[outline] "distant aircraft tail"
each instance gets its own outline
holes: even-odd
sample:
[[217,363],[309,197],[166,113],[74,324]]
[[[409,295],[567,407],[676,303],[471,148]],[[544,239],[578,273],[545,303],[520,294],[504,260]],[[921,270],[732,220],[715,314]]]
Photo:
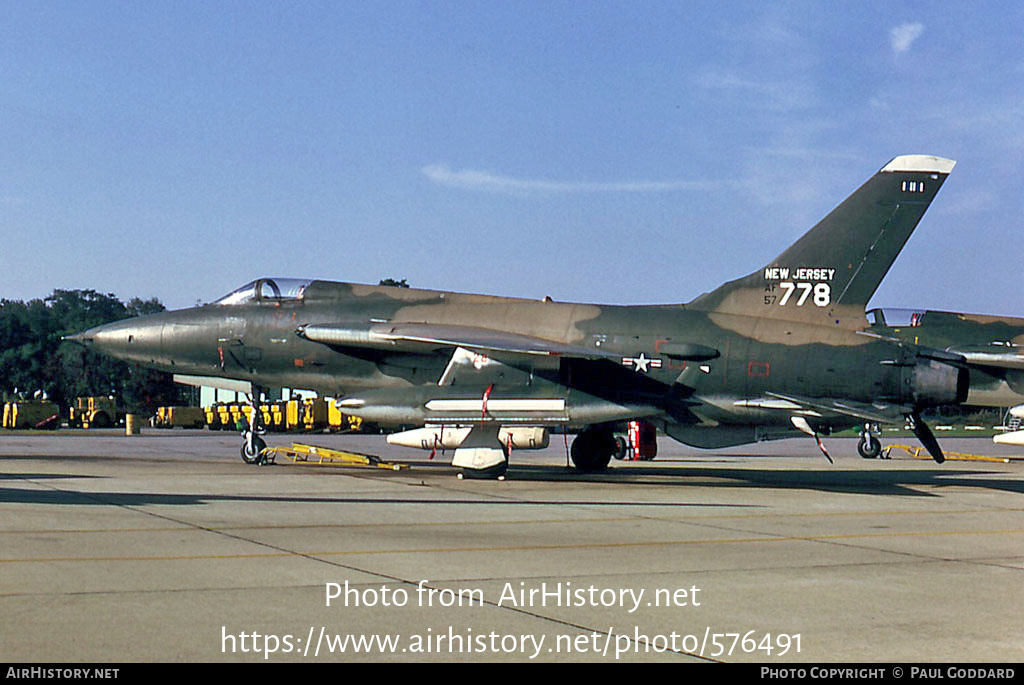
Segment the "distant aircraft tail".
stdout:
[[729,282],[691,302],[687,307],[692,309],[834,325],[855,328],[864,325],[864,309],[954,166],[954,161],[933,156],[907,155],[893,159],[795,243],[764,267],[745,277]]

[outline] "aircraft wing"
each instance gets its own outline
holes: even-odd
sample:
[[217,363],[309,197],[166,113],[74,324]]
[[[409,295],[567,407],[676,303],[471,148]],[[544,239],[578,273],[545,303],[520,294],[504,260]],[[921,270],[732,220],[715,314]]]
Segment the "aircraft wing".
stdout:
[[809,398],[792,395],[769,392],[766,394],[778,401],[791,403],[787,406],[779,405],[775,407],[769,404],[764,405],[768,408],[813,411],[821,413],[829,413],[852,417],[864,421],[875,423],[892,423],[902,421],[907,409],[896,405],[885,406],[834,399],[818,398]]
[[367,347],[383,349],[400,349],[427,345],[460,348],[478,352],[551,357],[569,357],[589,359],[606,359],[621,360],[621,354],[596,348],[589,348],[522,334],[487,328],[449,324],[417,323],[387,323],[361,329],[339,324],[311,324],[300,327],[297,332],[302,338],[329,345]]

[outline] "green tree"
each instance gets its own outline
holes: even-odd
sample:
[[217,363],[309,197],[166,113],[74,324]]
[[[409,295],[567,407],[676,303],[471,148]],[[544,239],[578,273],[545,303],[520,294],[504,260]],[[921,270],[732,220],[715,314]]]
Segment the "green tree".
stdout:
[[174,404],[180,402],[181,390],[173,382],[170,374],[148,370],[100,355],[85,347],[66,341],[62,337],[116,320],[163,311],[164,307],[158,300],[133,298],[125,304],[112,294],[104,294],[91,290],[58,290],[44,300],[32,300],[27,303],[6,300],[0,301],[0,390],[8,396],[16,390],[29,395],[41,389],[65,408],[78,396],[114,396],[125,409],[132,412],[151,413],[161,404]]
[[30,394],[38,389],[52,393],[54,389],[47,381],[46,374],[47,359],[55,348],[59,337],[45,301],[35,299],[27,303],[7,300],[0,301],[0,386],[6,394],[16,390]]

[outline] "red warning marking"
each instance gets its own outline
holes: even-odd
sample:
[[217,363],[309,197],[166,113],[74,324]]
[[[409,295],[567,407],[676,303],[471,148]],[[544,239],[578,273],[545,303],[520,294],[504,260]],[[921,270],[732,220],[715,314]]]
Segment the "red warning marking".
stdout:
[[484,393],[482,400],[482,420],[486,419],[487,409],[487,405],[489,398],[491,392],[493,388],[493,384],[490,384]]
[[770,376],[770,362],[756,361],[752,361],[748,363],[748,377],[753,377],[766,378]]

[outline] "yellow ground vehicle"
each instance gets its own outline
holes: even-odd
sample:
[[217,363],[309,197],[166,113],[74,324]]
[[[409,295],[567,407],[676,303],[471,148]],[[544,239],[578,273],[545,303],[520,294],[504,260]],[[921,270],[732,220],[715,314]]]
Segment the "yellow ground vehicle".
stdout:
[[118,424],[123,418],[124,412],[118,409],[115,399],[108,397],[78,397],[69,411],[69,425],[74,428],[106,428]]
[[24,428],[58,428],[60,421],[60,410],[58,405],[48,400],[31,400],[27,401],[18,401],[5,403],[3,409],[2,426],[7,429]]

